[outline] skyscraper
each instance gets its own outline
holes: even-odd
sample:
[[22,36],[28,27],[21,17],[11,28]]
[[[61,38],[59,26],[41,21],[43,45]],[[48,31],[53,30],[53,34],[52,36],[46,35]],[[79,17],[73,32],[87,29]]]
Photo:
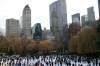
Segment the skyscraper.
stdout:
[[67,23],[67,17],[66,4],[66,0],[60,0],[56,1],[50,5],[50,26],[51,30],[53,33],[53,34],[57,40],[63,40],[64,36],[64,30],[65,30],[67,26],[66,27]]
[[82,28],[83,27],[87,24],[85,24],[87,20],[87,16],[86,15],[84,15],[82,16],[81,17]]
[[38,40],[42,40],[42,31],[41,24],[40,23],[36,23],[32,28],[33,39]]
[[75,13],[77,14],[72,15],[72,23],[78,23],[76,24],[80,25],[80,13]]
[[100,0],[98,0],[98,4],[99,12],[99,19],[100,17]]
[[95,20],[95,18],[94,7],[89,7],[87,10],[88,21],[94,22]]
[[20,31],[19,20],[13,19],[14,18],[10,19],[7,19],[6,22],[6,36],[17,35],[17,37],[20,33]]
[[25,37],[30,38],[32,38],[31,33],[31,10],[29,6],[30,5],[26,5],[24,9],[23,8],[22,21],[22,33]]

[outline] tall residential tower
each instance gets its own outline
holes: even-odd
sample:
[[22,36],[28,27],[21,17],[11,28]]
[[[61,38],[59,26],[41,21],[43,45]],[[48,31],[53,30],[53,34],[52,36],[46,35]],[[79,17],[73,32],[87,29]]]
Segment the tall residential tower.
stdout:
[[77,14],[73,14],[72,17],[72,23],[78,23],[76,24],[80,25],[80,13],[75,13]]
[[88,15],[85,15],[81,16],[81,19],[82,27],[85,27],[86,26],[87,16]]
[[64,40],[65,34],[64,36],[65,30],[67,27],[67,17],[66,4],[66,0],[59,0],[57,1],[56,1],[50,5],[50,27],[52,32],[55,37],[55,39],[60,40],[58,41]]
[[95,16],[94,7],[89,7],[87,10],[88,15],[87,13],[88,19],[88,21],[90,21],[94,22],[95,20]]
[[20,32],[19,20],[18,20],[11,18],[12,19],[7,19],[6,22],[6,36],[10,36],[13,35],[19,36]]
[[98,0],[98,5],[99,15],[99,19],[100,17],[100,0]]
[[27,4],[23,10],[22,19],[22,33],[24,36],[28,38],[32,38],[31,29],[31,10],[29,6]]

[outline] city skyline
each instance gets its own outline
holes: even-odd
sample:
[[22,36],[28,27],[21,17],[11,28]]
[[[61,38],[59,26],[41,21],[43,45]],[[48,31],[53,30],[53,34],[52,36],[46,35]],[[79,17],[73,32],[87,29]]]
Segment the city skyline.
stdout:
[[[0,2],[0,8],[1,6],[0,12],[1,10],[0,15],[1,13],[0,18],[0,26],[1,24],[0,28],[4,29],[5,32],[5,27],[6,19],[13,18],[21,20],[19,19],[21,19],[22,11],[25,5],[29,4],[30,7],[32,11],[32,23],[31,27],[32,26],[36,23],[40,23],[42,24],[42,28],[47,27],[45,28],[50,29],[50,25],[49,10],[49,5],[53,2],[57,0],[43,0],[45,1],[38,0],[34,1],[30,0],[24,1],[26,0],[19,0],[21,1],[17,0],[15,1],[13,0],[4,0]],[[67,13],[68,13],[67,15],[68,19],[68,23],[69,23],[73,22],[71,20],[71,15],[72,15],[79,12],[79,14],[80,12],[82,16],[83,15],[87,13],[86,10],[87,12],[87,8],[93,6],[94,8],[95,13],[96,17],[97,20],[98,18],[98,5],[97,0],[84,0],[82,1],[78,0],[72,1],[74,0],[67,0],[67,5],[66,3],[67,7]],[[79,5],[84,5],[80,7]],[[78,5],[75,4],[78,3]]]

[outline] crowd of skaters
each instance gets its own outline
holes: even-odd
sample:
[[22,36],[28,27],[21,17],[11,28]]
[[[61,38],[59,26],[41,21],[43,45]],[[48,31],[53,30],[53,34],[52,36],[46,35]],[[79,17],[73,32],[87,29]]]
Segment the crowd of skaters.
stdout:
[[100,66],[100,58],[99,57],[97,58],[90,57],[86,57],[74,55],[50,55],[48,56],[40,56],[26,57],[5,57],[7,58],[1,57],[0,60],[0,66]]

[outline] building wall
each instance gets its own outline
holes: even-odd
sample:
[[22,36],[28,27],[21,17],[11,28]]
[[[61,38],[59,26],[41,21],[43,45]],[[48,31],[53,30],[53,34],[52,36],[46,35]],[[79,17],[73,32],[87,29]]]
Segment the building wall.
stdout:
[[61,40],[61,38],[63,38],[64,33],[63,29],[64,31],[64,28],[67,24],[67,15],[66,6],[66,2],[65,1],[67,0],[59,0],[57,1],[56,1],[50,5],[50,26],[51,30],[53,33],[53,34],[57,40]]
[[32,38],[31,29],[31,10],[29,6],[27,5],[26,5],[23,11],[22,18],[22,33],[28,38]]
[[6,36],[15,35],[19,35],[20,34],[19,21],[20,20],[12,19],[7,19],[6,22]]

